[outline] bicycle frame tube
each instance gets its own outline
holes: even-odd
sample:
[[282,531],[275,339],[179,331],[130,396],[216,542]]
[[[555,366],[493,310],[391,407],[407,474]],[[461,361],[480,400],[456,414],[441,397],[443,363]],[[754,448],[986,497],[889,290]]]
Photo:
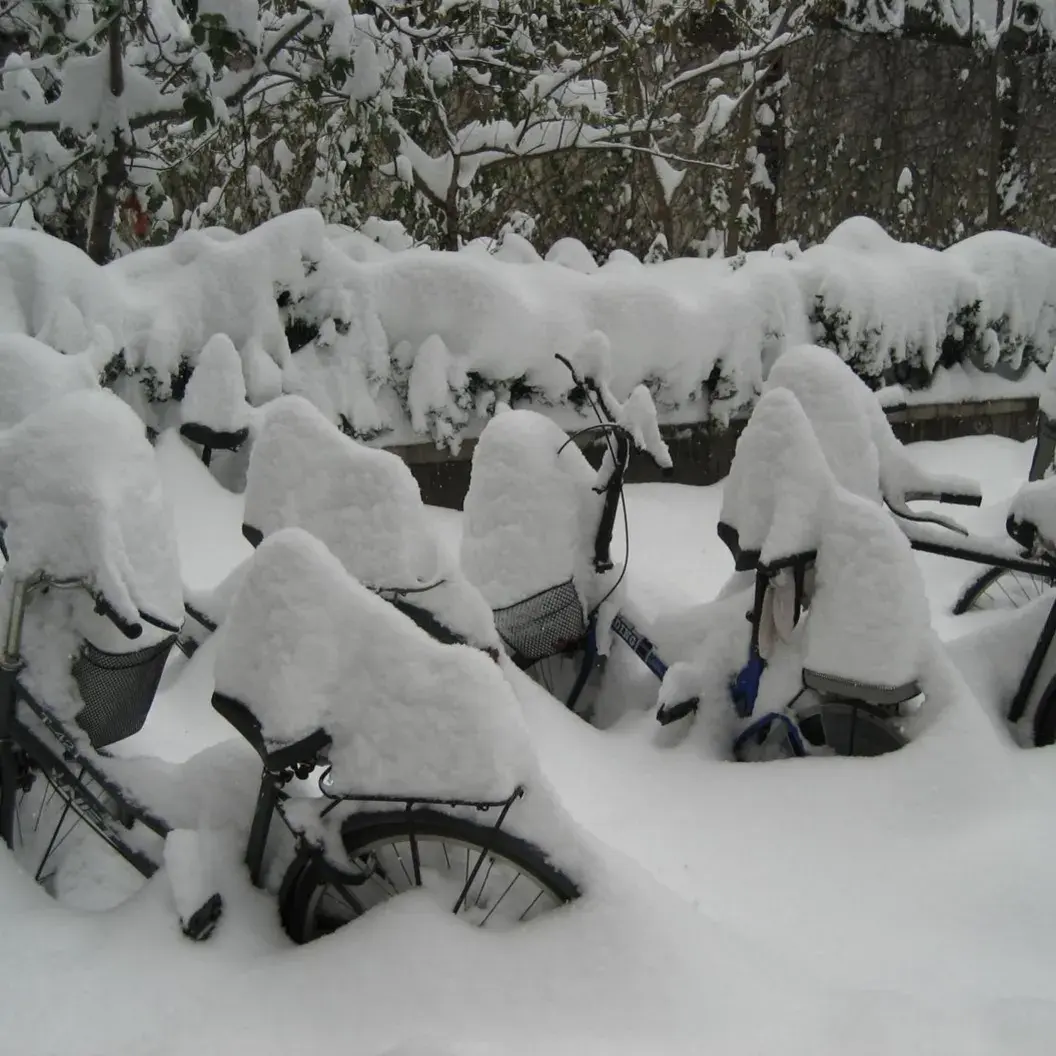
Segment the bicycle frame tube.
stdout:
[[616,448],[612,473],[605,486],[605,498],[601,517],[595,539],[594,568],[598,573],[607,571],[613,567],[611,556],[611,540],[624,479],[630,455],[630,442],[626,434],[622,429],[617,428],[613,430],[616,440]]
[[25,608],[28,603],[30,588],[26,581],[16,581],[13,586],[6,634],[0,658],[0,837],[9,848],[13,846],[17,780],[13,733],[16,699],[16,678],[22,663],[20,652],[22,627]]
[[1011,723],[1017,723],[1024,715],[1028,700],[1050,647],[1056,635],[1056,600],[1051,607],[1036,644],[1029,659],[1023,675],[1009,709],[1007,719]]
[[282,794],[277,786],[276,778],[265,768],[262,775],[244,860],[249,872],[251,881],[255,887],[260,888],[263,884],[263,861],[272,818]]

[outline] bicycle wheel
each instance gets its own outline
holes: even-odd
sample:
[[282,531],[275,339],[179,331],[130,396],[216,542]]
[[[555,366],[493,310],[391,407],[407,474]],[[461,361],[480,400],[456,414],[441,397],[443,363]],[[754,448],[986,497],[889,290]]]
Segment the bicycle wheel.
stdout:
[[1040,596],[1054,584],[1051,578],[1001,567],[992,567],[985,570],[970,581],[953,607],[953,615],[960,615],[972,611],[988,611],[1004,609],[1017,609]]
[[350,864],[339,873],[310,851],[302,852],[288,870],[280,896],[280,913],[284,928],[294,941],[302,944],[332,932],[375,906],[409,890],[422,888],[475,926],[510,926],[575,899],[579,893],[572,881],[546,862],[542,852],[529,843],[500,830],[428,809],[355,815],[345,825],[342,836]]
[[132,835],[107,812],[115,805],[106,792],[85,772],[65,772],[39,764],[18,746],[8,758],[15,772],[11,802],[0,791],[0,814],[10,826],[10,846],[20,867],[56,899],[74,909],[99,910],[115,908],[137,891],[156,867],[148,856],[132,848],[127,841]]

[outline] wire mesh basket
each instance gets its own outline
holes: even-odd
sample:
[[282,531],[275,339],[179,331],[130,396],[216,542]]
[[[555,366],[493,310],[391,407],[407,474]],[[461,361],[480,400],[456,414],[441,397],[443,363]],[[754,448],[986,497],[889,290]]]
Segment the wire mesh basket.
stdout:
[[570,580],[540,592],[512,605],[493,611],[496,629],[515,659],[525,665],[565,652],[579,644],[587,634],[583,606],[574,583]]
[[87,734],[93,746],[99,748],[126,738],[140,730],[145,723],[176,635],[172,635],[159,642],[129,653],[107,653],[86,642],[74,663],[72,672],[85,705],[77,717],[77,722]]

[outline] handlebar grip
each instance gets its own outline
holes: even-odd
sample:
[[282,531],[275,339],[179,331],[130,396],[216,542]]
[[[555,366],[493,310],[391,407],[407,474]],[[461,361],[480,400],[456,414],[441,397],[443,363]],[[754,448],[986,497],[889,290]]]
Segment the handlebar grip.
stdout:
[[127,620],[119,614],[102,594],[93,592],[94,610],[97,614],[102,615],[109,619],[126,638],[133,640],[139,638],[143,632],[143,627],[140,623]]

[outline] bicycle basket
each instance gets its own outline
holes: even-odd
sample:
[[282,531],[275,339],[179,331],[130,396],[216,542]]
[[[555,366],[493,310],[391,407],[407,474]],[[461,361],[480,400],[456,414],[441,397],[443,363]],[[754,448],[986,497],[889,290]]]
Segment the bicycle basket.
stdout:
[[494,610],[493,614],[497,631],[517,661],[525,665],[559,654],[579,644],[587,634],[583,606],[574,584],[571,580],[540,592],[510,606]]
[[149,712],[169,654],[177,636],[173,635],[159,642],[130,653],[107,653],[86,642],[74,663],[72,672],[85,705],[77,717],[77,722],[87,734],[93,746],[99,748],[127,738],[142,728]]

